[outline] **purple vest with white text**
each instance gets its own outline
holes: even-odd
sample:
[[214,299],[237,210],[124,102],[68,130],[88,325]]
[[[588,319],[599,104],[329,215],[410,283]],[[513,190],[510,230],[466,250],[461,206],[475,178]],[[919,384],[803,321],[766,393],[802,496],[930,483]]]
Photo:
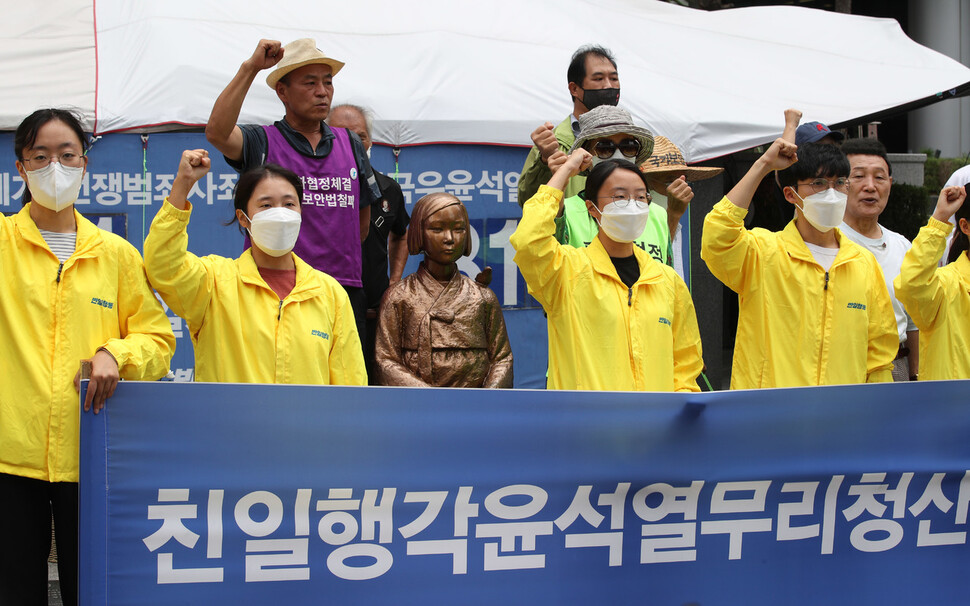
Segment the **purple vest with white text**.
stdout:
[[266,162],[278,164],[291,170],[299,176],[303,185],[302,220],[299,237],[293,252],[311,266],[331,276],[346,287],[361,287],[361,250],[359,210],[360,194],[360,180],[348,132],[341,128],[331,128],[335,136],[331,153],[325,157],[308,157],[294,150],[274,125],[263,126],[267,136],[268,148]]

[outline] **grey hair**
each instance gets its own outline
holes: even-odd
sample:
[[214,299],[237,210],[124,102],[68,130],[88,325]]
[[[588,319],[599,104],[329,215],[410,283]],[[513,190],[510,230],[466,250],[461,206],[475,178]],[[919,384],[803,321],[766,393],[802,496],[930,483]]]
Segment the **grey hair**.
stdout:
[[372,137],[374,132],[373,125],[373,113],[370,109],[354,104],[341,104],[331,108],[327,121],[329,124],[329,118],[337,110],[344,108],[352,110],[363,116],[368,135]]

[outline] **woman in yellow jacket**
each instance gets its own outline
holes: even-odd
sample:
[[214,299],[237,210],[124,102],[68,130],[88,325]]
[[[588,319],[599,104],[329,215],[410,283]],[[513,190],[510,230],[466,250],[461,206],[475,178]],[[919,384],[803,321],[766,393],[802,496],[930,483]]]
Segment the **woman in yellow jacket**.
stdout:
[[636,166],[626,160],[607,160],[594,167],[586,181],[586,206],[601,228],[592,243],[583,249],[559,244],[555,238],[555,219],[567,180],[591,165],[591,154],[579,148],[567,158],[559,151],[550,160],[551,167],[561,164],[547,185],[523,205],[523,217],[510,241],[516,251],[515,260],[533,295],[541,303],[549,318],[549,388],[624,391],[699,391],[696,380],[703,367],[700,338],[693,304],[685,283],[673,269],[658,262],[632,243],[643,232],[649,207],[648,184]]
[[[970,379],[970,260],[970,205],[966,204],[967,192],[966,187],[947,187],[941,191],[934,214],[920,231],[903,260],[900,275],[893,281],[897,297],[903,304],[921,331],[920,344],[920,380]],[[944,251],[946,239],[953,227],[948,220],[956,215],[958,232],[953,240],[946,267],[938,268],[937,264]]]
[[76,604],[79,422],[78,375],[79,360],[90,359],[93,370],[83,408],[100,410],[120,379],[154,380],[166,375],[175,343],[168,319],[147,283],[142,260],[137,250],[122,238],[99,229],[74,209],[87,163],[84,131],[77,117],[65,110],[45,109],[33,113],[20,124],[15,135],[16,168],[25,182],[23,210],[11,217],[0,216],[0,341],[4,348],[0,388],[0,604],[46,603],[52,514],[56,533],[60,586],[64,604]]
[[250,232],[253,245],[236,260],[213,255],[200,258],[188,252],[187,226],[192,211],[187,196],[193,185],[210,170],[210,161],[206,150],[188,150],[183,153],[171,192],[156,216],[144,246],[149,280],[172,310],[187,322],[195,350],[196,380],[212,382],[367,385],[362,351],[349,299],[343,287],[331,277],[308,266],[291,251],[299,234],[302,187],[298,176],[276,165],[262,165],[241,175],[235,190],[236,219]]

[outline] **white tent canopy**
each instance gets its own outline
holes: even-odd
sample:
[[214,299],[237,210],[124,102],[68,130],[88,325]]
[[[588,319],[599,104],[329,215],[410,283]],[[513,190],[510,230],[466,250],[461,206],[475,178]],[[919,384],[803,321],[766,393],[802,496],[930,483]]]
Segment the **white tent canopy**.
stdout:
[[[80,107],[93,131],[100,133],[205,124],[214,100],[263,37],[287,41],[302,37],[314,37],[320,50],[347,63],[335,80],[335,103],[350,102],[370,107],[376,115],[375,141],[396,145],[442,142],[527,145],[530,131],[545,121],[558,122],[572,110],[564,76],[571,53],[583,43],[599,43],[611,48],[617,59],[622,90],[620,104],[651,129],[676,141],[693,162],[756,146],[780,134],[784,108],[799,107],[807,119],[837,124],[905,105],[970,83],[970,68],[909,40],[894,21],[792,7],[767,7],[706,12],[645,0],[495,0],[483,4],[450,0],[342,2],[297,0],[212,2],[193,0],[156,2],[55,0],[7,7],[1,83],[0,129],[13,129],[26,114],[43,105]],[[268,123],[282,116],[282,107],[260,74],[246,100],[239,122]]]

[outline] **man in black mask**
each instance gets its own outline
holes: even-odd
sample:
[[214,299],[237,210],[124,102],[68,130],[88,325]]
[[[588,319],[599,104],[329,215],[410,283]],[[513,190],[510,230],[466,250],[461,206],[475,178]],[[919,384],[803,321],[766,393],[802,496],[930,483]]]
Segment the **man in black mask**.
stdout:
[[[548,158],[558,150],[568,154],[579,131],[578,116],[600,105],[618,105],[620,88],[616,63],[610,51],[602,46],[587,45],[580,48],[573,54],[567,73],[568,89],[573,101],[573,113],[555,127],[550,121],[537,128],[531,135],[534,145],[530,151],[521,172],[518,184],[518,201],[521,206],[538,191],[539,186],[547,182],[552,174],[547,164]],[[564,194],[567,198],[579,193],[585,187],[585,176],[575,176],[568,182]]]

